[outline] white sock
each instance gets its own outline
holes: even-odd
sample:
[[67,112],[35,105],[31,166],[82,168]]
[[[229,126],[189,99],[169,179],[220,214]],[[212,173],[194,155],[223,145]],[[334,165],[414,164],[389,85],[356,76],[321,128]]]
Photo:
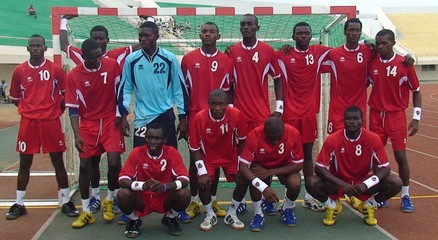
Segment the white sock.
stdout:
[[191,202],[193,202],[198,203],[199,201],[198,195],[194,196],[191,196]]
[[113,201],[114,200],[117,198],[118,191],[119,193],[120,188],[116,188],[114,191]]
[[231,215],[235,215],[237,214],[236,212],[238,205],[239,207],[240,202],[239,202],[234,199],[232,199],[231,202],[230,206],[228,210],[227,214]]
[[113,201],[114,195],[114,191],[112,191],[108,189],[108,191],[106,199],[108,201]]
[[254,210],[254,214],[258,214],[262,216],[264,216],[263,211],[262,213],[261,203],[262,205],[262,200],[260,200],[256,202],[255,201],[253,202]]
[[174,218],[178,216],[178,212],[177,212],[173,209],[172,209],[166,213],[165,216],[169,218]]
[[312,198],[313,198],[307,191],[306,189],[305,192],[305,199],[308,200]]
[[374,206],[378,206],[378,203],[375,199],[373,195],[372,197],[368,199],[368,200],[364,202],[364,206],[367,207]]
[[215,195],[211,195],[212,202],[217,200],[217,196]]
[[205,205],[204,206],[207,214],[214,214],[214,212],[212,206],[212,202],[209,203]]
[[83,211],[87,211],[85,212],[89,213],[91,212],[90,209],[89,205],[90,201],[89,197],[88,199],[81,199],[82,207]]
[[24,205],[24,200],[26,192],[27,191],[16,190],[16,203],[22,206]]
[[240,202],[240,203],[245,204],[246,204],[246,201],[244,197]]
[[69,197],[70,192],[69,188],[61,188],[60,190],[62,198],[62,200],[63,204],[68,203],[70,200],[70,195]]
[[402,186],[401,197],[406,196],[406,195],[409,196],[409,185],[407,186]]
[[330,198],[328,197],[327,201],[323,203],[328,207],[331,208],[336,208],[337,206],[336,207],[336,202]]
[[288,208],[292,208],[293,204],[294,206],[294,201],[290,200],[286,195],[285,200],[285,201],[282,207],[282,210],[286,210]]
[[98,200],[100,200],[99,187],[95,188],[91,188],[91,192],[93,197],[94,197]]
[[126,214],[127,217],[131,220],[136,220],[140,218],[136,215],[135,211],[134,210],[131,214]]

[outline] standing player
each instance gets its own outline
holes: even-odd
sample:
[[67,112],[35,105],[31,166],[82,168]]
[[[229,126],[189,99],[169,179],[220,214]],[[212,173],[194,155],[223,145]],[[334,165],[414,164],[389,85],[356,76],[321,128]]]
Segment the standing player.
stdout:
[[[412,65],[408,67],[404,65],[403,57],[394,52],[395,38],[394,34],[391,30],[385,29],[378,32],[376,36],[376,45],[379,57],[374,60],[370,63],[368,74],[370,82],[373,86],[369,100],[370,112],[370,130],[378,134],[385,146],[388,138],[390,139],[396,161],[398,165],[398,171],[403,184],[401,195],[401,210],[404,212],[414,212],[414,207],[409,195],[409,187],[410,171],[406,155],[407,129],[410,131],[409,136],[416,134],[419,128],[419,123],[421,116],[421,98],[419,81],[414,68]],[[414,109],[412,122],[406,127],[406,115],[405,111],[408,106],[410,90],[413,93],[412,101]]]
[[167,138],[166,145],[177,148],[177,133],[175,127],[175,115],[173,109],[174,103],[176,104],[179,116],[178,130],[180,134],[179,138],[184,138],[187,134],[187,127],[186,116],[188,105],[188,97],[187,90],[184,83],[182,72],[175,54],[157,46],[157,41],[159,37],[159,30],[157,25],[152,22],[144,22],[139,29],[139,41],[143,49],[133,53],[127,57],[124,65],[122,77],[122,84],[119,90],[118,97],[118,102],[122,117],[122,129],[125,135],[129,137],[130,131],[129,124],[127,120],[131,102],[132,93],[135,92],[135,104],[134,109],[135,115],[134,126],[134,147],[141,146],[145,144],[145,133],[148,125],[152,122],[158,122],[162,124],[165,130]]
[[63,97],[60,93],[64,93],[65,87],[66,75],[61,67],[46,59],[44,54],[47,49],[44,38],[41,35],[35,34],[29,38],[28,43],[27,50],[30,54],[30,59],[20,65],[14,70],[11,83],[10,97],[14,104],[18,107],[18,111],[21,116],[16,149],[20,156],[20,164],[17,181],[16,202],[9,210],[5,218],[9,220],[15,219],[27,213],[24,203],[24,199],[29,179],[30,171],[33,161],[33,156],[42,149],[43,153],[49,153],[53,165],[55,169],[56,179],[60,189],[63,204],[61,211],[69,216],[75,217],[79,214],[70,198],[68,180],[66,170],[64,166],[63,153],[66,149],[65,142],[65,137],[61,125],[60,118],[64,109]]
[[250,230],[257,232],[262,231],[264,224],[264,216],[261,206],[262,205],[261,196],[263,195],[268,202],[279,202],[277,194],[267,184],[274,174],[279,178],[280,183],[284,185],[286,189],[286,194],[285,201],[280,211],[283,219],[283,224],[287,226],[295,226],[297,221],[293,209],[301,187],[301,177],[299,172],[303,166],[303,152],[300,133],[293,127],[284,123],[280,118],[274,117],[270,117],[265,122],[264,126],[260,126],[254,129],[248,134],[244,149],[242,153],[239,157],[239,168],[240,172],[246,180],[251,182],[250,192],[254,207],[254,216],[250,224]]
[[[296,44],[295,48],[290,48],[286,53],[282,50],[277,50],[277,55],[282,72],[284,96],[285,106],[282,118],[284,122],[293,126],[300,132],[303,145],[304,159],[303,171],[305,180],[309,177],[313,175],[313,164],[312,155],[313,145],[317,135],[317,119],[316,115],[319,111],[320,77],[321,66],[324,58],[331,49],[321,45],[316,45],[309,46],[312,36],[312,30],[309,24],[305,22],[299,22],[294,26],[292,37]],[[324,206],[306,192],[304,201],[302,206],[310,209],[314,211],[324,211]]]
[[[102,50],[102,57],[107,58],[111,58],[117,61],[120,66],[123,66],[126,57],[132,52],[141,49],[140,43],[129,46],[112,49],[107,52],[107,46],[110,40],[108,35],[108,31],[104,26],[96,25],[90,31],[90,38],[96,41]],[[60,46],[62,51],[66,53],[69,58],[77,65],[81,65],[84,61],[81,49],[75,47],[69,44],[67,33],[68,18],[69,19],[73,18],[73,16],[65,16],[61,18],[60,27]],[[100,163],[101,155],[92,156],[91,171],[91,188],[92,196],[90,200],[90,210],[94,213],[98,211],[101,207],[101,201],[99,192],[100,170]],[[120,208],[119,210],[116,197],[114,200],[114,213],[120,213]],[[117,196],[117,191],[120,189],[116,188],[114,196]],[[117,179],[113,180],[117,182]]]
[[145,135],[145,140],[146,144],[133,149],[126,160],[121,171],[119,179],[119,183],[122,188],[118,194],[121,210],[128,216],[129,221],[126,226],[125,236],[129,238],[136,238],[140,233],[141,217],[148,215],[152,212],[165,213],[161,221],[163,225],[167,225],[170,235],[181,235],[182,231],[177,218],[179,212],[184,210],[188,205],[190,201],[190,193],[187,188],[188,182],[188,174],[181,157],[177,150],[172,147],[164,145],[166,138],[165,132],[161,124],[155,122],[148,125]]
[[[271,46],[257,39],[256,33],[260,29],[257,16],[250,14],[245,14],[240,21],[240,31],[243,37],[242,41],[229,48],[228,53],[229,57],[233,60],[234,67],[233,84],[232,86],[234,106],[240,109],[247,121],[249,131],[263,124],[266,119],[270,116],[271,112],[270,107],[268,85],[268,73],[274,80],[274,86],[276,99],[276,106],[274,115],[280,117],[283,112],[283,96],[282,83],[280,77],[280,70],[278,66],[278,61],[275,52]],[[265,201],[264,206],[265,212],[269,215],[275,215],[276,212],[273,206],[269,201]]]
[[[218,50],[216,46],[216,41],[220,38],[219,29],[215,23],[211,22],[207,22],[202,25],[199,36],[202,42],[202,47],[188,53],[183,57],[181,65],[190,98],[189,103],[188,123],[189,133],[193,123],[192,118],[200,111],[208,106],[208,94],[214,89],[222,89],[225,91],[229,91],[229,80],[232,69],[232,61],[223,53]],[[191,163],[189,167],[190,179],[191,202],[187,210],[188,217],[184,217],[184,211],[180,217],[181,222],[186,222],[195,217],[200,211],[198,196],[197,171],[194,162],[193,154],[191,154]],[[217,202],[216,198],[217,188],[217,184],[212,186],[211,190],[212,204],[215,214],[219,217],[225,217],[226,213]],[[217,171],[215,178],[217,180],[212,182],[218,183],[219,171]]]
[[365,214],[364,222],[369,225],[373,226],[377,224],[377,220],[375,217],[375,209],[378,203],[390,198],[399,192],[401,187],[401,183],[398,177],[390,174],[390,167],[384,147],[377,134],[371,132],[362,127],[363,121],[362,122],[363,113],[359,107],[353,106],[346,109],[344,117],[345,129],[332,134],[326,139],[317,160],[315,168],[316,175],[310,177],[306,183],[306,187],[311,195],[326,204],[326,215],[322,223],[328,226],[335,224],[337,215],[342,211],[342,205],[337,199],[345,194],[348,196],[354,196],[364,201],[359,206],[359,210]]
[[200,198],[206,210],[206,216],[203,222],[200,226],[201,230],[210,230],[213,226],[217,224],[217,217],[214,211],[211,194],[211,190],[212,186],[217,186],[216,172],[222,167],[228,182],[232,181],[236,182],[236,186],[233,192],[233,196],[228,213],[224,220],[225,224],[229,225],[233,228],[239,230],[244,228],[244,224],[237,218],[237,208],[244,197],[247,189],[247,186],[238,172],[238,164],[237,157],[242,151],[247,132],[246,127],[246,122],[242,114],[237,108],[227,107],[228,101],[226,93],[221,90],[217,89],[210,92],[208,99],[208,107],[197,113],[191,121],[193,121],[190,129],[189,141],[189,145],[193,155],[193,164],[197,169]]
[[124,140],[120,127],[116,121],[116,115],[118,114],[116,97],[117,93],[117,88],[120,81],[120,73],[119,66],[115,60],[107,58],[101,58],[102,52],[97,42],[91,39],[87,39],[82,43],[82,48],[84,63],[75,67],[68,75],[67,91],[66,96],[66,105],[69,109],[71,123],[75,138],[75,145],[79,152],[80,164],[79,184],[83,209],[82,213],[76,221],[72,223],[73,228],[81,228],[88,224],[92,224],[95,220],[89,206],[90,200],[89,196],[90,176],[91,165],[93,156],[97,156],[107,152],[108,160],[108,196],[103,202],[103,219],[108,222],[112,221],[114,217],[113,206],[114,190],[118,188],[118,183],[117,179],[121,168],[121,158],[120,154],[125,151]]

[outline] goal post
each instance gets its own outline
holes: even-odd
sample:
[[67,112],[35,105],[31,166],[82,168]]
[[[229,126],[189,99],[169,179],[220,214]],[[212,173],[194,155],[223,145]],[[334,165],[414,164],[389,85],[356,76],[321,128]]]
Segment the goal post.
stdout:
[[[74,15],[79,16],[69,20],[69,34],[70,44],[79,48],[82,41],[89,37],[89,30],[96,25],[103,25],[108,29],[110,41],[108,45],[108,49],[132,45],[138,42],[138,28],[141,20],[140,16],[153,16],[160,29],[160,37],[158,41],[158,45],[176,54],[180,60],[184,54],[201,46],[201,42],[199,38],[199,26],[208,21],[215,22],[219,27],[221,38],[217,43],[219,49],[223,51],[226,47],[232,45],[241,40],[240,25],[240,18],[245,14],[253,14],[258,17],[260,28],[257,34],[257,38],[269,44],[275,49],[285,44],[295,45],[291,38],[293,26],[299,22],[307,22],[312,28],[313,36],[311,44],[320,44],[336,47],[344,43],[343,26],[343,21],[350,18],[356,17],[356,6],[332,6],[328,7],[314,6],[291,6],[287,8],[282,6],[254,7],[192,7],[170,8],[103,8],[81,7],[52,7],[53,58],[56,63],[63,65],[69,64],[67,59],[62,53],[60,47],[60,20],[63,15]],[[329,81],[327,76],[323,78],[321,90],[321,110],[319,116],[318,139],[315,143],[315,151],[319,150],[325,137],[326,116],[328,107]],[[66,159],[69,173],[73,173],[74,179],[71,179],[73,183],[77,184],[79,160],[74,145],[73,133],[67,130],[66,135],[68,149]],[[189,160],[187,146],[181,146],[179,150],[187,164]],[[271,85],[269,94],[273,96],[274,89]],[[127,147],[131,143],[132,139],[126,139]],[[106,174],[101,173],[102,179],[106,179]],[[103,164],[100,171],[106,171]],[[275,98],[271,98],[272,102],[275,103]],[[73,67],[67,66],[66,69]]]

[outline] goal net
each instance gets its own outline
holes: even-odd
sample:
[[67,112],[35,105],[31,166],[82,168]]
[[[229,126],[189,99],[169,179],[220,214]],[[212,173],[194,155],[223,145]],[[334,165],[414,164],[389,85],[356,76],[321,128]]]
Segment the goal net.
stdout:
[[[80,48],[82,41],[88,38],[90,29],[97,25],[103,25],[108,29],[110,41],[108,45],[108,50],[115,48],[134,44],[138,42],[138,28],[146,16],[152,16],[160,29],[160,37],[158,41],[158,46],[166,49],[176,54],[180,60],[184,54],[201,46],[199,35],[200,26],[207,21],[216,23],[220,29],[221,38],[217,43],[218,48],[223,51],[226,47],[232,45],[241,40],[241,34],[239,30],[241,16],[248,13],[254,14],[258,17],[260,28],[257,34],[258,39],[270,44],[275,50],[285,44],[295,45],[291,38],[293,26],[299,22],[307,22],[312,28],[313,36],[311,44],[323,44],[332,47],[336,47],[344,43],[343,26],[343,21],[348,18],[355,17],[356,7],[292,7],[288,9],[276,7],[250,7],[246,8],[220,7],[178,8],[92,8],[70,7],[66,8],[58,7],[52,8],[52,23],[54,54],[55,61],[63,65],[66,70],[74,67],[71,61],[61,54],[59,43],[59,22],[62,15],[79,15],[69,20],[68,29],[70,44]],[[67,164],[68,170],[72,177],[70,181],[74,186],[78,181],[79,161],[77,152],[75,152],[73,135],[71,131],[67,130],[66,135],[68,141]],[[324,140],[328,99],[328,84],[324,80],[322,85],[320,118],[319,123],[319,132],[320,136],[315,144],[315,151],[319,149],[318,145]],[[180,141],[179,150],[188,165],[189,160],[186,142]],[[101,176],[104,181],[106,177],[106,159],[101,159]],[[270,92],[272,103],[275,104],[274,90],[271,82]],[[133,139],[126,138],[127,151],[128,153]]]

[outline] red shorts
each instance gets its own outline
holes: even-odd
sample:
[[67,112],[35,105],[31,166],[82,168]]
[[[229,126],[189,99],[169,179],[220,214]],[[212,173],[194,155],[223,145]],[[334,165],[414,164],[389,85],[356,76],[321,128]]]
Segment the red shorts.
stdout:
[[386,145],[388,137],[391,141],[392,147],[394,151],[406,150],[407,134],[407,128],[406,115],[404,111],[388,112],[382,111],[370,110],[370,131],[374,132],[379,135],[384,145]]
[[114,128],[114,123],[115,119],[113,116],[108,118],[95,120],[81,119],[79,130],[80,135],[84,142],[85,153],[79,153],[80,158],[91,158],[89,157],[100,155],[105,152],[116,152],[123,153],[125,150],[125,145],[124,138],[121,132],[120,128]]
[[209,175],[211,178],[211,185],[216,184],[215,179],[216,181],[215,173],[217,169],[222,168],[225,176],[227,180],[227,182],[234,182],[235,180],[232,175],[234,175],[238,173],[238,167],[237,156],[235,160],[236,161],[228,161],[224,163],[220,163],[220,161],[217,161],[213,163],[208,162],[207,160],[204,162]]
[[16,151],[22,154],[31,154],[40,153],[41,148],[43,153],[48,153],[63,152],[66,150],[65,137],[61,123],[60,118],[48,120],[28,119],[30,118],[21,117],[18,134],[17,141]]
[[143,199],[144,208],[142,212],[135,210],[136,214],[140,217],[146,216],[153,212],[164,213],[167,211],[164,206],[165,200],[167,196],[167,193],[157,194],[152,195],[148,193],[142,193],[140,194]]
[[305,143],[307,143],[314,142],[317,136],[317,122],[316,115],[314,116],[308,117],[300,119],[298,119],[284,120],[285,123],[290,125],[294,127],[300,132],[303,145]]

